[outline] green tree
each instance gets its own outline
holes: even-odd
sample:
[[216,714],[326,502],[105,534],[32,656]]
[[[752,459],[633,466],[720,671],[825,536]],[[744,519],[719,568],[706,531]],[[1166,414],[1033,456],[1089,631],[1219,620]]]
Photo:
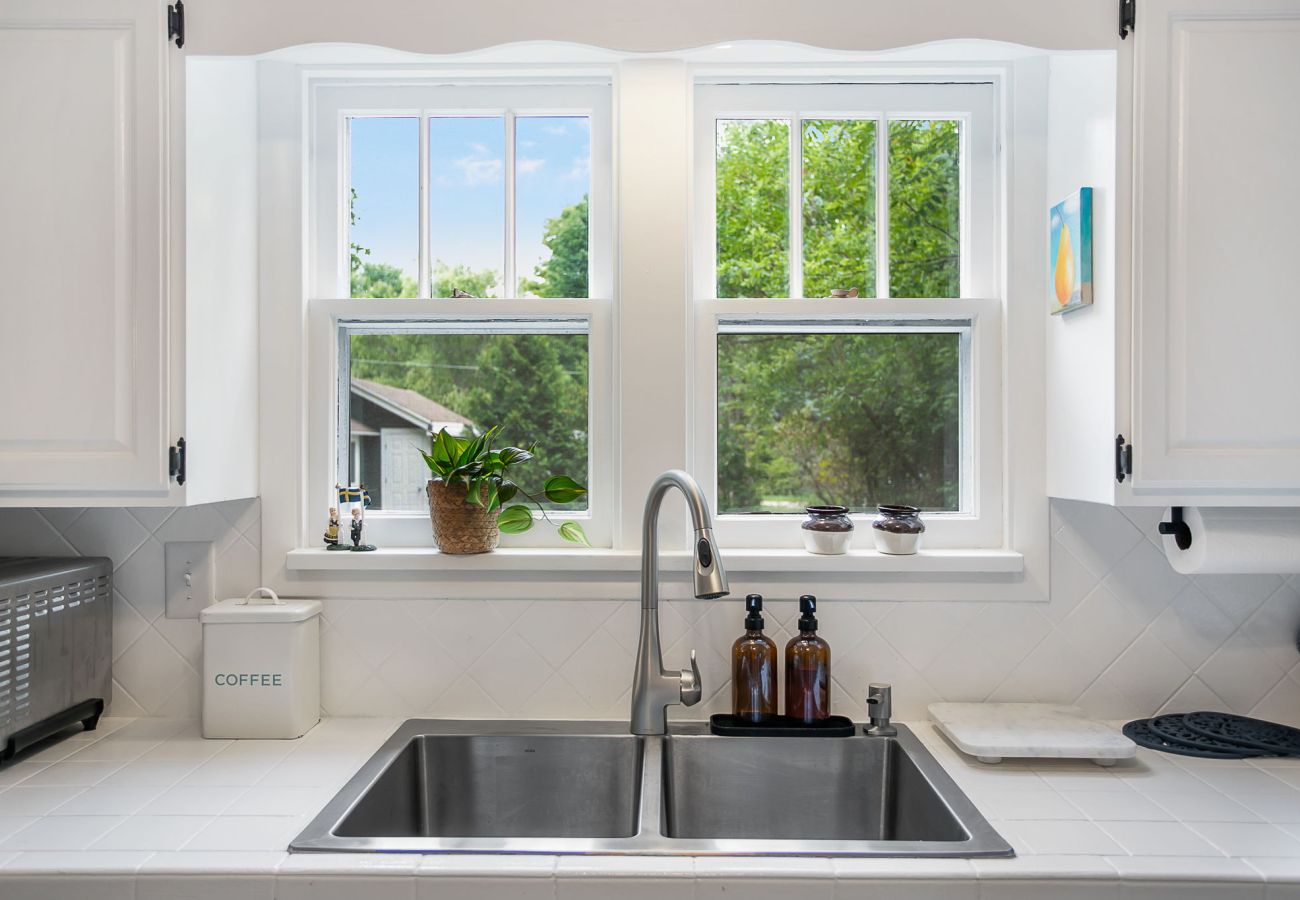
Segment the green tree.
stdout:
[[351,274],[351,296],[355,298],[376,298],[383,299],[416,297],[416,282],[398,267],[388,264],[363,262]]
[[897,297],[957,297],[960,293],[959,201],[960,197],[960,131],[958,122],[941,120],[891,120],[889,134],[890,295]]
[[789,123],[778,120],[731,120],[719,122],[717,137],[716,183],[717,259],[717,291],[720,298],[748,297],[759,298],[788,296],[789,284],[789,205],[788,201]]
[[542,243],[550,250],[550,256],[534,269],[534,279],[522,279],[520,283],[521,294],[547,298],[586,298],[588,294],[589,199],[585,194],[581,201],[564,209],[558,216],[547,221]]
[[432,275],[432,296],[436,298],[451,298],[454,290],[459,290],[477,298],[487,297],[499,281],[499,273],[491,269],[474,270],[464,264],[451,266],[439,260],[435,263]]

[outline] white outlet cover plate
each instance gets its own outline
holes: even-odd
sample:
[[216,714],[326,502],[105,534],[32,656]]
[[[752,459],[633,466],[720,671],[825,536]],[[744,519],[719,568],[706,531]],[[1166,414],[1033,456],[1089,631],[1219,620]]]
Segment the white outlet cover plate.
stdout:
[[165,592],[166,606],[165,617],[171,619],[197,619],[200,611],[214,601],[214,547],[212,542],[166,542],[164,546],[165,554]]

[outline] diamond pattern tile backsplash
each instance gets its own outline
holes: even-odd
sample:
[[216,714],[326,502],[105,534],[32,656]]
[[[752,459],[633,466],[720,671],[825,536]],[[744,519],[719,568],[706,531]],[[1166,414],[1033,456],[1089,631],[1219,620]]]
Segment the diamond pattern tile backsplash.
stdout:
[[[1300,576],[1180,576],[1171,570],[1155,542],[1159,511],[1053,501],[1050,602],[1041,604],[986,602],[827,602],[819,612],[823,633],[833,646],[833,707],[858,719],[866,716],[863,699],[868,681],[892,681],[897,718],[921,718],[934,700],[1034,700],[1078,703],[1096,717],[1124,718],[1177,709],[1220,708],[1300,726]],[[466,717],[625,718],[628,708],[639,611],[635,602],[432,600],[327,600],[322,633],[323,706],[326,714]],[[116,567],[113,712],[122,715],[197,716],[201,646],[198,621],[163,618],[163,542],[207,539],[215,543],[217,597],[243,596],[259,579],[260,508],[254,500],[183,509],[13,509],[0,513],[0,544],[6,553],[111,555]],[[667,663],[680,666],[696,647],[706,687],[705,703],[680,715],[695,717],[729,708],[728,652],[743,620],[736,602],[665,602],[661,622]],[[793,602],[769,604],[768,632],[783,645],[798,616]]]

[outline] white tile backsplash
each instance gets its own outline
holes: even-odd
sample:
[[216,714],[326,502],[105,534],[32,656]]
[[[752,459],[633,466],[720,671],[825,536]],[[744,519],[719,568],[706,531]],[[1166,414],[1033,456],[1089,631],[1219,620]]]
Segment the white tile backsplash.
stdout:
[[[1048,604],[1000,603],[993,588],[987,602],[827,602],[819,616],[834,656],[834,706],[857,719],[867,714],[862,702],[868,680],[892,681],[897,718],[924,718],[926,705],[937,700],[1030,700],[1078,703],[1094,715],[1121,718],[1210,706],[1300,725],[1300,660],[1294,646],[1300,623],[1300,576],[1179,576],[1167,565],[1156,541],[1152,512],[1053,500],[1050,597]],[[638,620],[637,603],[616,601],[325,600],[322,632],[323,708],[329,715],[585,718],[623,718],[627,713]],[[6,510],[0,516],[0,541],[9,553],[110,555],[115,561],[114,714],[194,717],[199,710],[200,633],[197,621],[163,618],[163,542],[173,539],[214,542],[218,597],[243,595],[259,581],[260,505],[255,499],[181,509]],[[734,602],[664,602],[660,622],[667,663],[683,664],[694,647],[706,682],[705,702],[684,714],[694,717],[729,708],[728,653],[742,620]],[[769,634],[782,645],[798,616],[794,603],[771,603],[767,618]]]

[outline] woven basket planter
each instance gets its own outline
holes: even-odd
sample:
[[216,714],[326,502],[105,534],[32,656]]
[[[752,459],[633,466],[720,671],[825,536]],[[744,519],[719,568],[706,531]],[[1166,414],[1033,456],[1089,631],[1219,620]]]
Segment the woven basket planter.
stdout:
[[498,546],[499,534],[497,523],[499,509],[489,513],[482,507],[465,503],[465,488],[461,485],[449,487],[439,479],[428,481],[427,487],[433,535],[440,551],[447,554],[462,555],[490,552]]

